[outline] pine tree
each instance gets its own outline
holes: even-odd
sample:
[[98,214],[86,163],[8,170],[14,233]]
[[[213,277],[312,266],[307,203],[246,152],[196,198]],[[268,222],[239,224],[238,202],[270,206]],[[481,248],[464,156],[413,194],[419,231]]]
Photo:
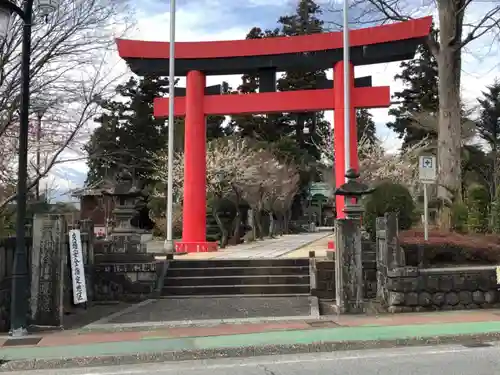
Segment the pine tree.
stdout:
[[[271,144],[276,153],[288,158],[292,157],[298,164],[309,164],[320,159],[320,153],[315,145],[322,141],[322,134],[328,134],[329,123],[324,119],[323,113],[301,113],[297,114],[273,114],[265,116],[255,115],[233,116],[229,127],[238,134]],[[298,5],[294,14],[281,17],[278,21],[279,27],[273,30],[263,30],[257,27],[253,28],[247,35],[247,39],[269,38],[279,36],[295,36],[323,32],[323,22],[320,18],[322,9],[312,0],[301,0]],[[298,70],[286,72],[277,82],[277,91],[304,90],[316,88],[316,81],[327,79],[324,71],[313,72]],[[242,77],[242,83],[238,89],[239,94],[256,92],[259,85],[259,79],[257,75],[247,74]]]
[[87,183],[93,183],[107,177],[112,177],[118,171],[124,168],[128,168],[138,177],[147,181],[153,173],[153,168],[151,164],[151,153],[159,150],[165,147],[167,140],[167,127],[165,119],[156,119],[153,115],[153,101],[155,97],[165,96],[168,90],[168,79],[163,77],[151,77],[147,76],[139,79],[132,77],[124,84],[117,87],[116,92],[119,97],[115,99],[101,101],[100,105],[104,113],[94,121],[101,125],[94,131],[89,142],[85,147],[88,157],[88,164],[89,170]]
[[407,147],[427,137],[433,139],[437,139],[437,131],[428,127],[423,127],[415,122],[414,115],[419,113],[428,114],[437,114],[439,105],[438,94],[438,78],[437,61],[425,43],[417,51],[417,57],[413,60],[402,62],[399,66],[404,70],[395,76],[395,80],[400,80],[406,87],[403,91],[395,93],[394,97],[401,102],[400,107],[389,109],[389,114],[395,116],[395,121],[387,124],[387,126],[397,133],[399,138],[403,140],[403,148]]
[[487,91],[483,93],[483,97],[478,100],[480,107],[480,114],[479,119],[476,124],[476,127],[479,137],[487,143],[489,150],[489,158],[491,161],[491,169],[493,172],[491,184],[491,196],[496,198],[499,182],[500,184],[500,174],[498,170],[500,160],[500,82],[497,78],[493,84],[487,87]]
[[[88,155],[88,164],[89,170],[87,178],[88,184],[100,181],[105,178],[112,178],[116,172],[124,168],[129,168],[137,177],[149,182],[150,178],[154,172],[151,162],[151,154],[167,148],[168,136],[168,118],[154,118],[153,113],[153,106],[154,98],[167,96],[169,86],[168,78],[146,76],[139,79],[132,77],[125,84],[117,86],[116,91],[118,98],[110,100],[104,100],[99,103],[103,110],[103,114],[94,121],[101,125],[96,128],[88,143],[84,148]],[[223,127],[225,116],[207,116],[207,140],[227,135],[230,130]],[[184,143],[184,118],[175,118],[174,144],[175,150],[182,150]]]
[[358,142],[364,137],[369,144],[375,144],[377,140],[376,133],[376,127],[373,118],[372,114],[366,109],[358,109],[356,112],[356,116],[357,134]]
[[[302,113],[286,115],[283,121],[288,124],[288,129],[294,129],[294,135],[299,149],[304,150],[306,155],[317,161],[320,157],[320,153],[315,145],[321,142],[321,134],[328,134],[329,124],[325,119],[323,112],[317,113]],[[293,15],[285,16],[281,17],[278,22],[281,26],[281,30],[280,34],[283,36],[294,36],[320,33],[324,31],[324,23],[321,19],[322,11],[319,5],[312,0],[300,0]],[[312,71],[306,71],[298,69],[285,72],[282,78],[278,80],[278,90],[282,91],[301,90],[307,90],[316,89],[318,80],[326,80],[326,74],[324,70]]]
[[[243,137],[251,138],[263,142],[272,143],[278,141],[282,135],[282,131],[279,120],[279,116],[273,115],[264,116],[257,114],[251,114],[247,115],[236,115],[232,116],[227,130],[237,133]],[[258,74],[243,74],[241,85],[236,89],[237,93],[242,94],[257,93],[259,86],[259,79]],[[247,35],[245,39],[258,39],[274,37],[279,35],[279,30],[263,30],[257,27],[253,27]]]
[[477,99],[480,105],[480,115],[479,120],[476,125],[476,127],[480,137],[488,144],[492,152],[498,152],[500,145],[500,82],[497,78],[493,84],[487,87],[487,91],[482,93],[484,98]]

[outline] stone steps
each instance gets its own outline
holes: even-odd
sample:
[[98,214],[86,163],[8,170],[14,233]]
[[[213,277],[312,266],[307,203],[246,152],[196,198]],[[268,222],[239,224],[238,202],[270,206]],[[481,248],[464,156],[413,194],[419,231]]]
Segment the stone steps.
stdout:
[[309,259],[247,259],[225,260],[178,260],[172,261],[168,269],[162,292],[162,296],[186,296],[215,295],[220,296],[231,295],[310,295]]
[[290,284],[309,284],[309,274],[305,275],[245,275],[242,278],[242,275],[218,276],[212,276],[208,277],[204,276],[172,277],[166,279],[165,286],[196,286],[203,282],[206,285],[266,285],[274,285],[279,284],[283,285]]
[[169,268],[168,273],[168,277],[203,277],[226,276],[252,276],[259,275],[263,276],[282,275],[300,275],[309,274],[309,266],[298,266],[296,267],[227,267],[197,268]]

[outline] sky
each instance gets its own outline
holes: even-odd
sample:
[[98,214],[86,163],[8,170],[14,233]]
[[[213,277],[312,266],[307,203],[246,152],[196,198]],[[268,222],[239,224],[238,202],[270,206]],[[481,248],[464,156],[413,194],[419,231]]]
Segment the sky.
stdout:
[[[178,0],[176,12],[176,41],[200,41],[244,39],[249,30],[256,25],[264,29],[276,27],[279,16],[293,13],[298,0],[247,0],[243,1],[223,0]],[[491,84],[496,76],[500,77],[500,64],[498,58],[498,49],[494,50],[492,39],[488,35],[481,40],[470,45],[465,49],[463,54],[462,95],[466,104],[472,106],[476,105],[476,99],[487,85]],[[169,0],[135,0],[137,25],[126,37],[130,39],[169,41],[169,9],[170,5]],[[86,176],[87,169],[84,161],[60,165],[51,172],[52,185],[57,186],[58,196],[62,192],[82,186]],[[359,67],[355,68],[355,76],[372,75],[373,86],[390,86],[392,94],[403,88],[400,82],[394,80],[394,76],[400,71],[399,63],[390,63]],[[384,125],[391,120],[387,109],[370,109],[377,127],[377,133],[387,150],[393,151],[398,149],[400,142],[392,131]],[[240,76],[220,76],[216,77],[207,77],[207,85],[217,84],[224,80],[229,82],[232,87],[237,87],[240,82]],[[480,8],[471,8],[467,18],[472,21],[478,18],[484,10]],[[327,6],[338,6],[337,0],[318,0],[317,3]],[[419,16],[429,15],[432,10],[420,8]],[[124,62],[119,62],[116,68],[128,72],[127,67]],[[333,112],[326,112],[326,118],[333,121]],[[327,19],[333,17],[332,13],[326,12],[323,16]],[[332,79],[332,71],[327,73]]]

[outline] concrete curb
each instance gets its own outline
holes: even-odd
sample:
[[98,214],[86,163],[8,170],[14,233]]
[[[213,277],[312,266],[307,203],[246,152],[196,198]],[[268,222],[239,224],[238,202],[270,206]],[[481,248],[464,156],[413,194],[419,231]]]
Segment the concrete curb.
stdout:
[[[226,324],[259,324],[296,321],[331,320],[332,316],[324,316],[305,315],[301,316],[268,317],[266,318],[260,317],[252,318],[230,319],[187,320],[181,321],[164,321],[148,322],[126,323],[101,323],[98,321],[90,324],[80,329],[80,332],[119,332],[139,330],[144,331],[155,330],[161,328],[211,327]],[[315,309],[311,304],[311,310]]]
[[318,297],[314,296],[310,296],[309,298],[310,304],[310,312],[311,318],[318,319],[320,319],[320,312],[319,301]]
[[493,333],[434,337],[363,341],[328,342],[308,344],[298,344],[270,345],[234,348],[222,348],[191,350],[172,351],[143,354],[130,354],[96,357],[80,357],[68,358],[13,360],[0,365],[0,372],[21,371],[47,369],[59,369],[79,367],[122,365],[142,363],[154,363],[171,361],[194,360],[272,355],[327,352],[345,350],[377,349],[410,346],[419,346],[453,344],[473,344],[500,340],[500,333]]
[[[95,325],[102,325],[106,324],[110,321],[119,317],[125,314],[133,312],[142,307],[150,304],[156,300],[152,299],[149,299],[144,301],[143,301],[128,307],[124,308],[124,309],[105,317],[91,323],[90,326]],[[84,329],[90,325],[88,325],[83,327],[83,329]]]

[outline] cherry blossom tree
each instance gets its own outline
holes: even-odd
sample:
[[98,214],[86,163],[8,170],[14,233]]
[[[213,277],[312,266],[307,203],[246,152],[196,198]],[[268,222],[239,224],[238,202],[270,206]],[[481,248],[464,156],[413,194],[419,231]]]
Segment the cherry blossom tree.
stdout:
[[[358,143],[358,151],[361,179],[367,183],[374,184],[384,180],[389,180],[404,185],[413,192],[418,179],[417,173],[418,157],[425,151],[434,152],[435,146],[425,139],[406,149],[392,153],[387,152],[380,141],[373,142],[363,136]],[[330,178],[335,174],[333,170],[335,157],[333,138],[328,134],[323,134],[323,139],[320,145],[324,163],[326,167],[324,172],[327,176],[326,180],[334,185],[334,181]]]
[[[275,183],[271,185],[270,189],[266,194],[266,198],[264,202],[264,208],[269,215],[270,222],[269,227],[269,234],[272,238],[277,232],[281,235],[288,232],[288,225],[291,214],[291,205],[296,194],[299,188],[299,181],[300,177],[297,168],[291,164],[283,163],[276,168],[276,172],[274,177]],[[275,218],[277,219],[277,223],[275,223]]]
[[[212,213],[222,233],[221,247],[225,247],[229,241],[229,235],[228,230],[222,222],[219,216],[219,208],[223,199],[230,199],[236,207],[236,214],[232,224],[233,234],[233,239],[239,239],[239,229],[241,222],[241,213],[239,208],[243,195],[242,187],[247,186],[252,180],[253,166],[256,153],[247,140],[236,137],[216,138],[208,144],[206,158],[207,162],[206,181],[207,193],[212,202]],[[184,171],[184,152],[179,152],[175,154],[174,165],[174,188],[179,198],[182,194]],[[166,151],[155,156],[156,179],[163,182],[167,180],[168,173],[167,166],[168,157]]]

